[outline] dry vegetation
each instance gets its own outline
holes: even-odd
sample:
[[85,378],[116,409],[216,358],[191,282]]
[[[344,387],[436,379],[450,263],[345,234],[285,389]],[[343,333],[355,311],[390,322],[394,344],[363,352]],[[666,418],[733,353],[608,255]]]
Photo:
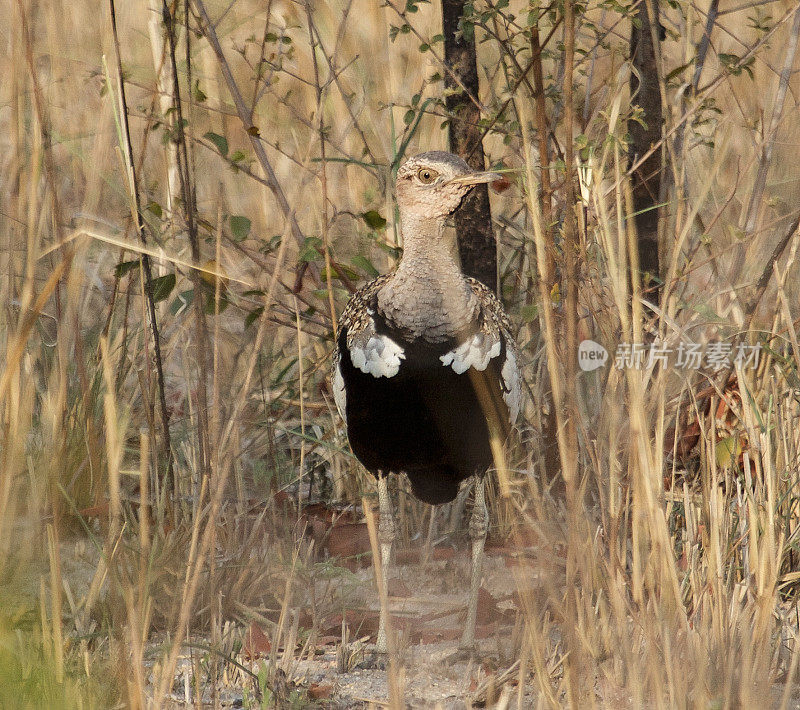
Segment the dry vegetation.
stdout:
[[[114,35],[109,2],[5,0],[0,105],[1,177],[0,323],[0,707],[159,707],[172,697],[223,704],[237,682],[249,707],[337,706],[336,696],[316,699],[297,669],[324,643],[323,620],[371,585],[316,549],[331,545],[318,518],[311,536],[295,506],[316,501],[360,504],[372,490],[349,453],[325,386],[333,328],[351,287],[394,264],[400,246],[392,197],[392,171],[405,154],[446,147],[438,3],[291,0],[175,2],[171,45],[158,0],[117,3]],[[493,167],[511,169],[512,188],[492,196],[504,299],[517,325],[530,395],[518,439],[492,500],[492,539],[526,558],[514,571],[516,610],[492,681],[461,698],[521,707],[793,707],[800,650],[797,609],[800,418],[796,125],[798,12],[788,0],[722,4],[699,77],[694,79],[708,3],[663,3],[667,161],[675,178],[663,196],[663,297],[656,317],[629,293],[632,241],[624,134],[630,110],[626,4],[590,1],[576,11],[575,102],[581,202],[569,206],[558,152],[549,167],[538,164],[543,114],[563,149],[563,23],[558,4],[475,0],[486,152]],[[567,505],[556,459],[542,448],[547,389],[564,363],[559,291],[540,298],[539,269],[549,249],[558,266],[564,211],[575,210],[580,234],[580,336],[605,344],[613,362],[579,378],[577,480]],[[687,370],[674,367],[613,368],[616,346],[655,338],[672,346],[686,340],[763,346],[758,367]],[[405,540],[437,522],[399,490]],[[397,708],[413,672],[390,666],[389,701]],[[254,661],[241,651],[255,626],[270,637]],[[541,68],[546,101],[535,100],[531,68]],[[543,53],[532,53],[531,27],[537,18]],[[340,645],[339,664],[347,668],[353,647]]]

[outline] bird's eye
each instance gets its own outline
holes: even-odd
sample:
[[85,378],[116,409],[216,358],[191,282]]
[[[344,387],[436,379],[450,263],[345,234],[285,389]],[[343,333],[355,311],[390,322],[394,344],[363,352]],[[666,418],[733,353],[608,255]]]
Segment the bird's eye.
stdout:
[[424,184],[430,184],[434,182],[439,176],[438,172],[432,169],[428,168],[421,168],[417,174],[418,179]]

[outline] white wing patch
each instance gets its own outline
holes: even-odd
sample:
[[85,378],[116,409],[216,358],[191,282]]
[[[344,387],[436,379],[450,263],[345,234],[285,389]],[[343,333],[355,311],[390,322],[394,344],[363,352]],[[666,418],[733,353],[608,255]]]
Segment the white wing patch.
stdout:
[[401,362],[405,357],[404,349],[386,335],[371,335],[363,347],[355,344],[350,347],[350,357],[354,366],[361,371],[378,378],[395,376],[399,370]]
[[446,367],[450,366],[458,374],[462,374],[472,367],[479,371],[486,370],[490,360],[500,354],[501,344],[499,340],[489,343],[484,333],[476,333],[473,337],[440,357],[441,361]]
[[341,364],[337,362],[334,373],[333,380],[333,390],[334,400],[338,411],[342,419],[346,420],[346,392],[344,380],[341,371]]
[[522,393],[521,389],[520,374],[513,348],[507,348],[505,361],[501,370],[501,375],[503,386],[503,398],[509,411],[509,419],[512,424],[516,421],[520,410]]

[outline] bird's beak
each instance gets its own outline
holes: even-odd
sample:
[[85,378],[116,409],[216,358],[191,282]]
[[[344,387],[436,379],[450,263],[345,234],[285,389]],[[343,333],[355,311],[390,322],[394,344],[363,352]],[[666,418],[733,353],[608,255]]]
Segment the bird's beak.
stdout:
[[497,172],[485,171],[487,172],[477,172],[453,178],[446,184],[453,184],[463,186],[471,186],[486,183],[491,183],[504,178]]

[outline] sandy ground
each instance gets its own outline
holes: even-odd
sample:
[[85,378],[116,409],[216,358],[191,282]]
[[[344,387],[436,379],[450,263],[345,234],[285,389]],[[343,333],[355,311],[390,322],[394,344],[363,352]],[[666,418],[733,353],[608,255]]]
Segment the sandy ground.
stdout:
[[[509,707],[534,707],[535,701],[529,677],[519,688],[518,655],[520,630],[516,608],[516,562],[510,562],[503,550],[492,550],[486,559],[479,606],[476,652],[472,658],[461,658],[457,648],[463,625],[469,575],[469,557],[467,549],[444,548],[427,563],[393,564],[390,585],[390,610],[399,645],[397,672],[406,708],[440,708],[448,710],[509,703]],[[385,707],[389,698],[387,658],[375,656],[373,648],[378,621],[378,603],[370,567],[354,573],[362,582],[350,608],[325,619],[314,646],[297,644],[292,655],[278,649],[279,680],[275,686],[286,707],[356,708]],[[246,697],[253,698],[254,681],[243,672],[227,673],[216,690],[221,707],[241,707]],[[268,637],[251,628],[245,635],[245,645],[237,659],[244,666],[257,672],[271,651]],[[172,698],[175,707],[196,705],[193,669],[197,667],[188,655],[181,660]],[[212,687],[204,686],[201,706],[213,706]],[[343,620],[346,639],[342,643]]]

